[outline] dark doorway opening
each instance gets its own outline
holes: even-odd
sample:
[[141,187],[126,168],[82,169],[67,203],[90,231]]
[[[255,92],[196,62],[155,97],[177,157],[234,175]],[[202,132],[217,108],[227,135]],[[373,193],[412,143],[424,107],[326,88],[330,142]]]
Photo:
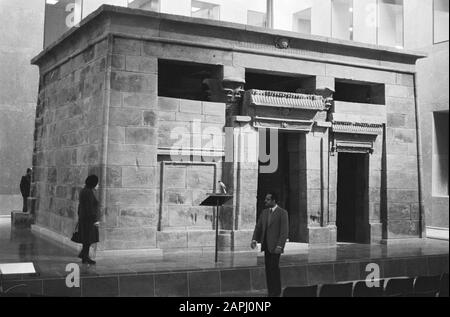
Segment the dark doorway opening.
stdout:
[[369,173],[368,164],[368,154],[342,153],[338,153],[338,172],[337,195],[337,238],[338,242],[362,243],[370,243],[369,233],[368,198],[368,177]]
[[[305,138],[305,134],[278,130],[278,144],[275,148],[278,152],[278,161],[277,170],[272,173],[263,173],[260,166],[269,165],[269,163],[259,163],[257,202],[257,218],[265,208],[264,203],[265,195],[269,192],[275,192],[279,199],[278,205],[287,210],[289,219],[289,242],[307,242],[306,232],[307,228],[306,207],[301,195],[302,182],[306,182],[303,171],[305,170],[305,161],[302,157],[301,152],[302,150],[301,145]],[[266,137],[266,148],[269,155],[270,143],[270,138],[267,130]]]
[[[271,149],[269,133],[269,128],[266,134],[266,152],[272,157],[278,154],[278,165],[276,171],[273,173],[261,173],[261,168],[259,169],[258,178],[257,209],[257,218],[265,208],[264,203],[264,198],[268,192],[274,192],[278,197],[278,205],[284,209],[288,209],[289,199],[289,158],[287,150],[287,133],[278,132],[278,146],[274,148],[278,153],[270,153],[269,149]],[[271,162],[260,162],[258,166],[268,166]]]

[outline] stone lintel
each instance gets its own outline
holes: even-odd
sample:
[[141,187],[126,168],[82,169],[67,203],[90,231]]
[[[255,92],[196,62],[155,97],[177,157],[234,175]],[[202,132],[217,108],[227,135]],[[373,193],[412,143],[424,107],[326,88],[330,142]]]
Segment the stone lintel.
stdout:
[[260,117],[256,116],[253,121],[253,126],[256,128],[268,128],[281,130],[298,131],[307,132],[311,132],[314,124],[314,120],[304,120],[282,119],[278,118]]

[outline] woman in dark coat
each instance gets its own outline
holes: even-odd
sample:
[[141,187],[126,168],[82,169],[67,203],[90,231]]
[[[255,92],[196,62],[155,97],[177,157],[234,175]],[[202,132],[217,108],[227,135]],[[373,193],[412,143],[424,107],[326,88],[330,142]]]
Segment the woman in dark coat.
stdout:
[[81,191],[79,195],[79,202],[78,211],[79,225],[78,230],[83,247],[79,255],[82,260],[82,263],[95,264],[96,262],[89,258],[89,249],[91,244],[99,242],[99,232],[98,228],[99,224],[99,203],[94,194],[94,190],[98,183],[98,177],[95,175],[89,175],[85,182],[85,186]]

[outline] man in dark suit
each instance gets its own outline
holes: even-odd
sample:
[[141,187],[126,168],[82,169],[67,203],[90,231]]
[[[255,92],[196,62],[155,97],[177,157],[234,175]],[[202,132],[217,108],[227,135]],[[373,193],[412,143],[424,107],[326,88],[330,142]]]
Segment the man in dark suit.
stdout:
[[20,189],[23,199],[23,208],[22,210],[24,213],[27,212],[27,199],[30,195],[31,179],[32,169],[30,168],[28,168],[25,176],[22,176],[20,184]]
[[266,208],[259,217],[254,232],[251,244],[252,249],[256,248],[257,242],[261,243],[261,251],[265,251],[265,267],[268,292],[268,297],[279,297],[281,294],[281,280],[279,264],[281,255],[284,251],[285,244],[288,237],[289,224],[288,223],[288,212],[277,205],[277,196],[273,193],[268,193],[265,198],[265,204]]

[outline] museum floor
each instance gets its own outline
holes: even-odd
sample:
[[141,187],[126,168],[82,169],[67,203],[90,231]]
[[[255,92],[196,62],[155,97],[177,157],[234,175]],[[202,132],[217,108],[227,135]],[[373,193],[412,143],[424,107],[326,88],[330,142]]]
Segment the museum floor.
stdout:
[[[77,256],[77,252],[37,235],[29,229],[11,229],[11,218],[1,216],[0,221],[0,264],[5,263],[32,262],[38,274],[30,275],[3,276],[3,284],[4,290],[19,284],[24,286],[15,288],[12,292],[51,296],[257,296],[262,296],[265,292],[264,259],[260,253],[252,252],[219,253],[219,262],[215,263],[214,252],[167,252],[160,256],[96,257],[97,264],[92,266],[82,265]],[[311,248],[306,245],[289,246],[287,254],[281,257],[282,286],[300,286],[358,280],[366,277],[366,264],[377,263],[380,267],[380,278],[425,275],[437,275],[448,271],[449,241],[426,239],[418,242],[389,245],[373,245],[339,244],[333,247],[317,247]],[[71,263],[80,263],[81,287],[70,288],[66,287],[66,266]]]

